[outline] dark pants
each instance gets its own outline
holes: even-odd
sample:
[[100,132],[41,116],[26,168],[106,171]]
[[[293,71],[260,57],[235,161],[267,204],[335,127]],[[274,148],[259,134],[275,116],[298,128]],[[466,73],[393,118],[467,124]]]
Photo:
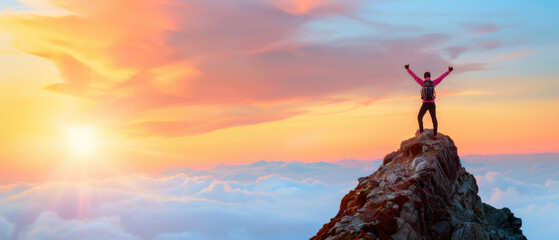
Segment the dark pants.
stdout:
[[425,131],[424,130],[423,125],[423,120],[422,122],[423,117],[427,111],[428,109],[433,123],[434,131],[434,135],[437,135],[438,121],[437,123],[436,112],[436,107],[434,102],[424,102],[421,107],[418,116],[418,120],[420,131],[421,132]]

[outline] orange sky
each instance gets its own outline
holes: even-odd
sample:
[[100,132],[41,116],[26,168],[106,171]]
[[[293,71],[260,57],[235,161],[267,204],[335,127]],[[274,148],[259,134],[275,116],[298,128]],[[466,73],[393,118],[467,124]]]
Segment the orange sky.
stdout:
[[[359,18],[357,3],[332,1],[256,1],[249,6],[234,2],[221,4],[167,1],[162,0],[96,1],[45,0],[41,1],[21,1],[30,7],[23,10],[5,10],[0,15],[0,108],[3,113],[0,122],[0,177],[2,181],[76,177],[84,171],[92,175],[107,175],[135,172],[155,173],[170,167],[207,167],[219,164],[237,164],[263,160],[329,161],[344,159],[377,159],[396,149],[400,142],[412,136],[417,128],[417,112],[420,106],[419,87],[404,71],[403,65],[409,62],[418,75],[429,69],[433,75],[443,74],[449,64],[456,68],[438,87],[437,111],[440,131],[452,137],[458,145],[460,154],[534,153],[559,151],[558,72],[535,68],[537,60],[549,57],[544,49],[509,43],[502,23],[466,24],[460,31],[433,33],[412,26],[372,24],[369,30],[358,29],[336,30],[338,22]],[[89,129],[92,133],[90,151],[77,153],[72,144],[79,140],[67,134],[74,129]],[[426,114],[424,122],[430,129],[431,119]]]

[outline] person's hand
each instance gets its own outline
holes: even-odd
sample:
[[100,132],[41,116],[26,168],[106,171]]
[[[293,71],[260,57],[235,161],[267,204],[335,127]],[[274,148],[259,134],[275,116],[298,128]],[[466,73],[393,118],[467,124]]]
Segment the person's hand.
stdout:
[[407,64],[403,67],[405,67],[405,69],[409,69],[409,64]]
[[449,72],[452,72],[453,71],[453,67],[451,66],[448,67]]

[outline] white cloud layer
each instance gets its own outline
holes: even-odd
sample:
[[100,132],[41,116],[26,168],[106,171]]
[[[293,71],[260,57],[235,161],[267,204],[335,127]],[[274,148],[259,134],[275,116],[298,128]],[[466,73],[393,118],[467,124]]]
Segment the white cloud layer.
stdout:
[[516,216],[522,218],[523,223],[522,230],[528,239],[556,239],[559,234],[559,221],[556,217],[559,213],[559,175],[555,173],[559,170],[559,153],[550,153],[546,154],[514,155],[463,156],[464,164],[469,172],[475,175],[479,189],[479,194],[483,201],[499,208],[506,207],[510,208]]
[[[43,240],[90,239],[149,240],[188,240],[233,239],[237,240],[276,239],[307,239],[316,233],[321,226],[337,213],[341,198],[356,185],[357,178],[371,173],[380,165],[379,161],[360,161],[345,160],[333,163],[270,162],[263,161],[241,166],[219,166],[209,170],[171,169],[157,176],[135,175],[76,183],[72,182],[54,182],[38,184],[19,183],[0,186],[0,239],[15,240],[39,239]],[[550,239],[559,235],[559,231],[555,228],[559,223],[554,217],[559,214],[559,177],[556,173],[559,169],[558,154],[553,156],[531,155],[522,158],[507,156],[462,157],[468,170],[476,176],[483,201],[498,207],[509,207],[515,214],[523,219],[523,230],[529,239]]]
[[[152,239],[156,240],[185,239],[252,239],[308,239],[331,217],[336,214],[341,198],[356,185],[357,178],[371,173],[371,168],[378,167],[379,162],[361,162],[343,161],[338,163],[262,162],[239,166],[219,166],[208,171],[201,171],[186,169],[172,169],[156,177],[137,175],[76,183],[68,182],[56,182],[40,184],[27,184],[21,183],[0,187],[0,239],[131,239]],[[353,167],[343,167],[348,164]]]

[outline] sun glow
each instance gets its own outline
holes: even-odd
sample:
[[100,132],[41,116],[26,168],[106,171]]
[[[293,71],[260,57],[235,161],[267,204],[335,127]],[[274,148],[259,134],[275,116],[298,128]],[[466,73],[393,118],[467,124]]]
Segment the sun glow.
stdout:
[[66,129],[66,136],[69,148],[73,154],[80,156],[90,155],[96,151],[97,145],[97,133],[94,128],[88,127],[78,126],[80,127],[70,127]]

